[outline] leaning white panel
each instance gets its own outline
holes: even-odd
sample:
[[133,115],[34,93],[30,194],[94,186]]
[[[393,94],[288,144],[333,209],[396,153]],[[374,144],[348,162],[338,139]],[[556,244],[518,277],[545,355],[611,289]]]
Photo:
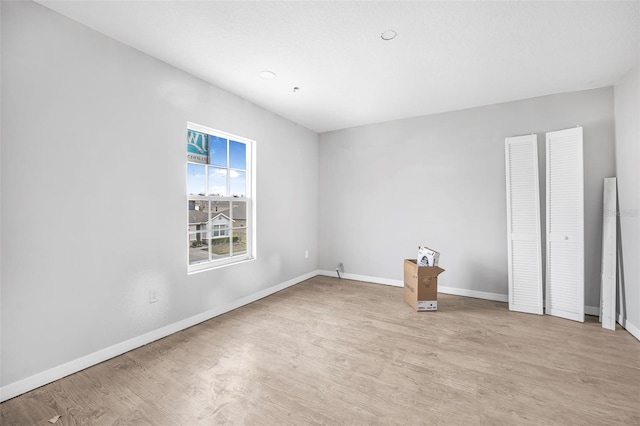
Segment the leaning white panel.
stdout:
[[601,296],[600,318],[604,329],[616,330],[616,310],[617,248],[617,211],[616,206],[617,194],[616,188],[617,178],[604,178],[604,185],[603,208],[603,226],[602,259]]

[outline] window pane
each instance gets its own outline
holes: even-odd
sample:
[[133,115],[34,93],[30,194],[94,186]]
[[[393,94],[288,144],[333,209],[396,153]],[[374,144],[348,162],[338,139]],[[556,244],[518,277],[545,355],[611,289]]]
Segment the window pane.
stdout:
[[226,167],[227,165],[227,139],[222,138],[211,135],[209,135],[209,164]]
[[220,237],[229,236],[229,231],[231,223],[229,216],[230,216],[229,210],[230,206],[229,202],[217,201],[213,201],[211,204],[210,219],[207,224],[208,228],[211,232],[212,237]]
[[197,232],[199,233],[189,234],[188,248],[189,252],[189,264],[195,264],[203,262],[209,262],[209,257],[208,238],[206,232]]
[[[229,215],[230,203],[227,201],[211,201],[211,215],[212,223],[220,224],[219,219],[220,221],[220,215],[222,215],[228,219]],[[216,219],[218,220],[216,223]]]
[[234,141],[229,141],[229,167],[237,169],[241,169],[246,170],[246,144]]
[[233,255],[241,255],[247,253],[247,229],[235,229],[231,232],[233,232]]
[[208,183],[209,195],[220,196],[228,196],[227,191],[227,169],[220,168],[214,167],[209,167],[208,172]]
[[211,243],[212,259],[217,259],[231,256],[230,255],[230,248],[229,237],[220,237],[218,238],[212,238]]
[[205,166],[199,164],[187,163],[187,194],[192,195],[205,195]]
[[[188,228],[188,232],[205,231],[208,229],[206,227],[209,220],[208,205],[209,201],[195,200],[188,200],[188,221],[189,219]],[[191,240],[197,237],[191,234],[190,238]]]
[[[209,209],[209,201],[205,200],[189,200],[189,210],[193,212],[193,210],[201,212],[205,212],[204,216],[202,216],[206,219],[202,222],[206,222],[208,219],[207,213]],[[191,222],[191,216],[190,218],[190,224]]]
[[230,195],[236,197],[246,197],[246,172],[242,171],[230,170]]
[[247,209],[247,202],[233,201],[233,228],[246,227]]

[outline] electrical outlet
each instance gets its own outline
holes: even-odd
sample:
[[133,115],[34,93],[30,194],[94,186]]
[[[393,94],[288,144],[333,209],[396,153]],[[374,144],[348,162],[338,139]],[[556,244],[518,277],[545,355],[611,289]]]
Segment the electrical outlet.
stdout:
[[309,251],[307,250],[305,250],[305,259],[308,259],[309,257]]
[[149,292],[149,302],[150,304],[154,303],[158,301],[158,290],[156,289],[150,289]]

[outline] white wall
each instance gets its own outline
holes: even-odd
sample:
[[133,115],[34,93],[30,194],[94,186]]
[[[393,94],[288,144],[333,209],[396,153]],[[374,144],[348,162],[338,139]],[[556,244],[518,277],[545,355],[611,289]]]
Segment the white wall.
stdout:
[[[318,135],[235,96],[95,32],[32,2],[2,2],[2,212],[1,387],[29,381],[30,377],[193,316],[224,307],[316,270],[317,235]],[[188,276],[186,262],[186,126],[187,120],[257,140],[258,261]],[[159,303],[148,304],[148,289],[159,288]],[[306,248],[311,252],[308,260],[303,257]]]
[[640,170],[640,66],[636,66],[614,87],[615,99],[616,168],[618,181],[619,223],[619,288],[618,311],[622,318],[622,323],[640,340]]
[[544,191],[544,132],[582,125],[584,129],[585,189],[586,306],[599,307],[603,177],[614,176],[613,88],[605,88],[536,98],[325,133],[320,136],[319,269],[334,271],[338,262],[343,262],[346,273],[402,281],[402,258],[415,258],[417,245],[427,245],[441,252],[441,265],[447,271],[439,276],[439,286],[502,295],[507,295],[507,256],[504,139],[509,136],[537,133],[540,152],[541,187]]

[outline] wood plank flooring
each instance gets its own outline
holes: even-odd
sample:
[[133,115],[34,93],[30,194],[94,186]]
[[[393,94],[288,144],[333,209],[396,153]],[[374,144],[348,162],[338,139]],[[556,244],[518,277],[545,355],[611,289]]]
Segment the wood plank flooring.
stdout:
[[640,342],[620,327],[614,332],[602,329],[594,316],[582,324],[554,317],[512,313],[504,303],[439,294],[439,311],[417,313],[403,302],[401,288],[319,276],[283,291],[0,404],[0,425],[49,425],[47,420],[58,414],[63,415],[55,425],[216,425],[220,424],[285,425],[325,424],[330,425],[640,425]]

